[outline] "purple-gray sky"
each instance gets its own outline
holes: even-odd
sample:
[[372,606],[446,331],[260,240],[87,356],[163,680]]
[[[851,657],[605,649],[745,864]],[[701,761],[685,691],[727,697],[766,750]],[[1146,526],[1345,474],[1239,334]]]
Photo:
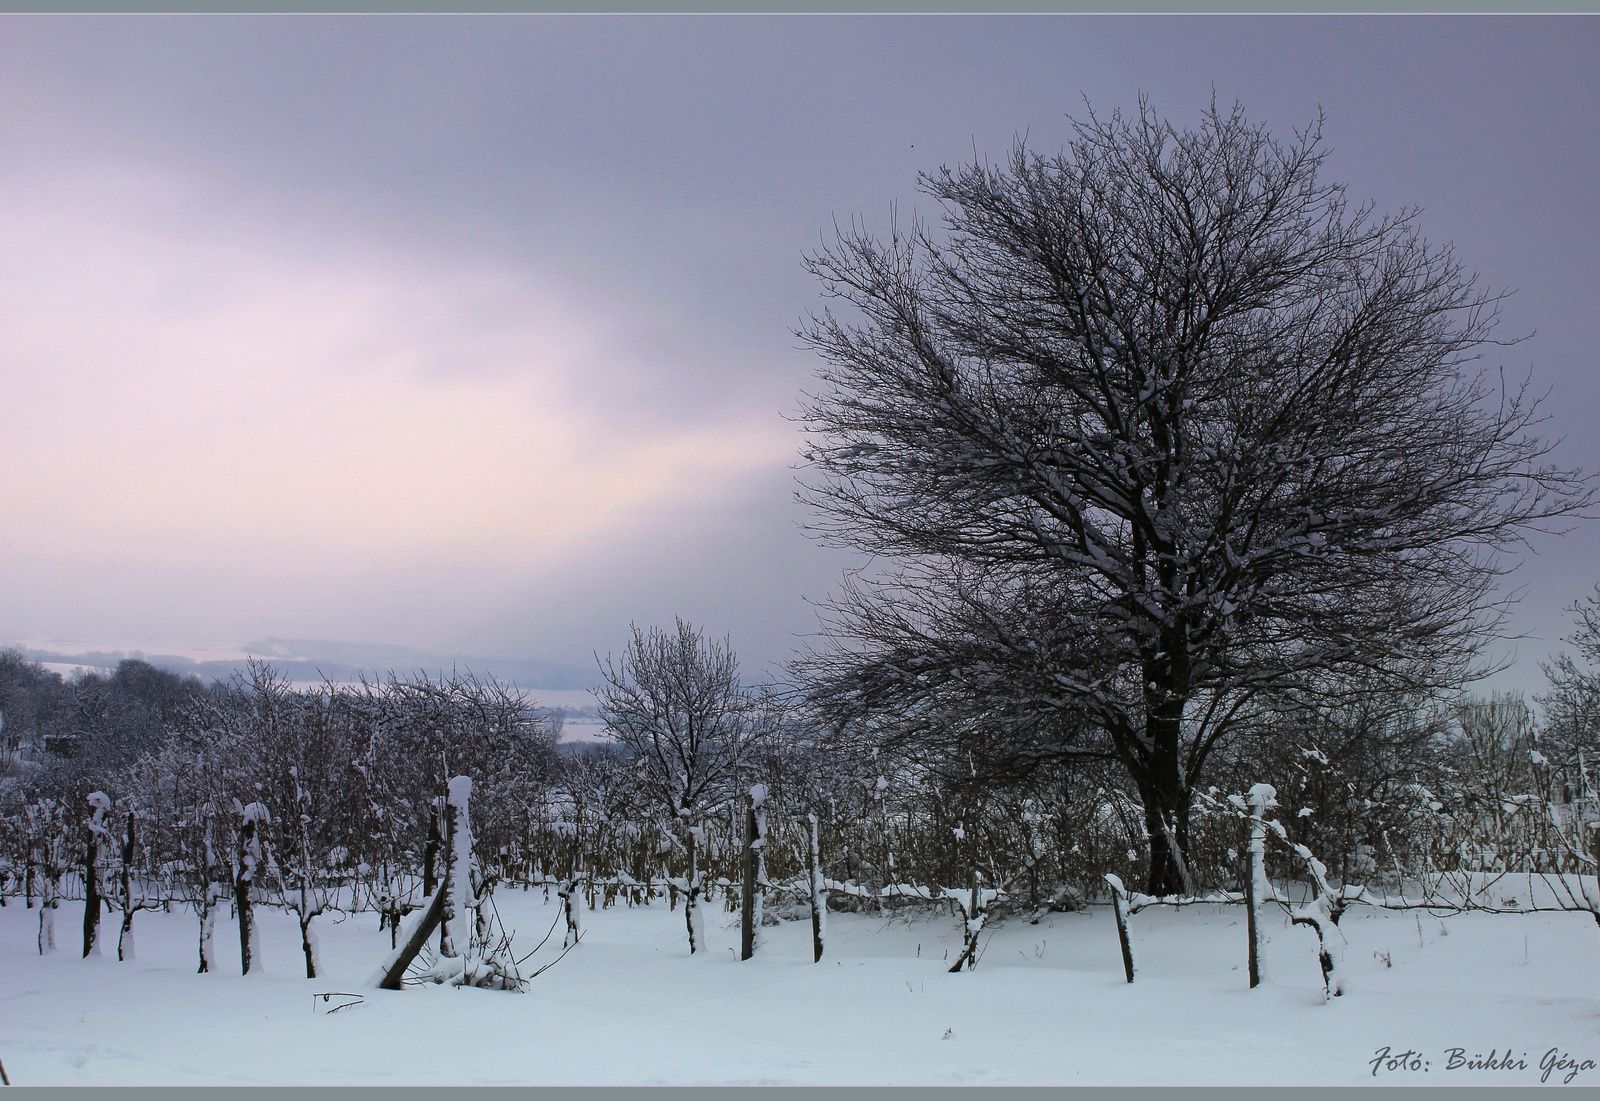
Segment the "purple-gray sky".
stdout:
[[[1596,202],[1600,24],[1594,17],[814,16],[2,17],[0,24],[0,367],[6,430],[0,437],[0,641],[68,638],[104,645],[237,643],[265,636],[337,639],[580,663],[623,644],[627,625],[684,616],[730,636],[752,674],[787,657],[846,560],[805,540],[792,496],[798,398],[818,365],[789,332],[818,296],[798,262],[835,218],[885,226],[890,203],[933,213],[914,191],[916,170],[1007,151],[1016,132],[1048,151],[1064,142],[1067,112],[1131,107],[1143,91],[1167,117],[1191,125],[1213,91],[1284,133],[1326,111],[1327,173],[1386,210],[1418,203],[1429,239],[1452,242],[1491,287],[1514,287],[1503,332],[1539,331],[1500,360],[1552,390],[1549,427],[1566,462],[1600,469]],[[1516,683],[1537,687],[1537,663],[1568,628],[1563,608],[1600,577],[1592,524],[1541,548],[1524,569]]]

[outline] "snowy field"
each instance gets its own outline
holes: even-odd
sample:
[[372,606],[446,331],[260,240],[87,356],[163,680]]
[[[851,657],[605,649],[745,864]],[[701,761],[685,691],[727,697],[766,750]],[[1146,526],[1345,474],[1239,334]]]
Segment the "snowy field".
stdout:
[[[711,951],[689,959],[680,912],[659,905],[583,912],[584,941],[520,994],[443,986],[379,992],[362,986],[389,944],[374,915],[318,920],[326,978],[305,980],[293,917],[262,907],[265,974],[195,974],[195,919],[186,912],[139,914],[136,962],[117,963],[111,917],[106,958],[77,959],[81,903],[63,903],[57,914],[58,954],[36,955],[36,912],[12,899],[0,913],[0,1058],[14,1084],[1291,1084],[1538,1084],[1548,1051],[1578,1064],[1571,1085],[1600,1084],[1600,942],[1593,919],[1583,914],[1429,916],[1354,908],[1344,919],[1349,994],[1323,1005],[1310,932],[1270,918],[1269,986],[1246,990],[1243,911],[1223,906],[1146,910],[1130,918],[1139,975],[1125,984],[1111,914],[1106,908],[996,926],[974,973],[945,973],[961,941],[957,921],[830,914],[828,956],[811,963],[809,922],[767,926],[763,955],[737,962],[737,914],[708,910]],[[541,891],[501,890],[496,903],[526,952],[557,917]],[[1450,1061],[1488,1059],[1525,1062],[1526,1069],[1449,1068]],[[1416,1052],[1415,1068],[1373,1069],[1374,1056]],[[316,993],[361,992],[365,1000],[335,1013]],[[238,969],[232,927],[218,923],[222,963]],[[530,965],[558,954],[559,929]],[[1560,1066],[1547,1076],[1554,1085],[1573,1068]]]

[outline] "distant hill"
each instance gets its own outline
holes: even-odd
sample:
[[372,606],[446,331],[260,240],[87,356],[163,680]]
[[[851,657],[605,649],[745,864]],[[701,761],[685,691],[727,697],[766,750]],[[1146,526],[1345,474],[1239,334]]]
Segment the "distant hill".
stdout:
[[[457,670],[514,684],[521,689],[582,690],[593,685],[596,675],[574,665],[530,659],[494,658],[460,655],[446,656],[400,646],[319,640],[269,638],[244,644],[240,649],[250,656],[266,661],[293,681],[354,681],[364,673],[369,679],[385,677],[391,670],[402,676],[422,672],[435,677]],[[26,658],[35,662],[111,668],[126,658],[137,658],[182,675],[195,675],[204,680],[227,679],[247,665],[246,659],[198,661],[184,656],[117,651],[91,651],[73,654],[28,648]]]

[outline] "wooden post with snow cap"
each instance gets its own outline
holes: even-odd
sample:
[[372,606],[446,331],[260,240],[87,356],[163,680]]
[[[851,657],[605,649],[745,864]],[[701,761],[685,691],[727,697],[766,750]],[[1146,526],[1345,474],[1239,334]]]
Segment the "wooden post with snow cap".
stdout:
[[449,781],[447,803],[450,824],[444,888],[445,902],[442,918],[441,957],[456,957],[461,956],[471,940],[472,928],[467,922],[473,899],[470,880],[473,839],[470,828],[469,805],[473,782],[469,776],[456,776]]
[[1135,975],[1135,967],[1127,924],[1127,891],[1119,877],[1111,873],[1105,873],[1104,877],[1111,889],[1116,924],[1127,983],[1133,983]]
[[1267,827],[1265,821],[1265,811],[1277,806],[1275,788],[1266,784],[1256,784],[1250,789],[1247,798],[1249,808],[1247,857],[1248,861],[1248,877],[1246,883],[1248,953],[1247,958],[1249,987],[1253,989],[1266,980],[1260,949],[1262,935],[1259,911],[1262,904],[1272,896],[1272,888],[1265,872],[1264,859]]
[[263,867],[263,852],[259,828],[271,823],[270,815],[266,807],[258,801],[241,807],[235,800],[235,806],[244,819],[238,838],[237,869],[234,885],[234,896],[239,925],[241,952],[241,972],[246,975],[261,969],[259,927],[251,910],[251,895],[257,875]]
[[755,932],[753,916],[755,889],[755,812],[752,798],[747,801],[744,843],[742,857],[741,930],[740,960],[747,960],[753,957]]
[[820,863],[818,818],[814,812],[807,815],[809,829],[808,866],[810,885],[812,930],[813,934],[814,962],[820,962],[824,951],[826,898],[823,889]]
[[86,797],[93,811],[85,826],[85,905],[83,925],[83,958],[100,954],[99,944],[102,901],[99,862],[100,843],[102,838],[109,838],[104,826],[104,817],[111,808],[110,798],[103,792],[95,791]]
[[761,917],[760,878],[764,840],[764,813],[763,806],[768,794],[766,784],[755,784],[748,792],[745,836],[741,906],[741,960],[751,959],[755,950]]

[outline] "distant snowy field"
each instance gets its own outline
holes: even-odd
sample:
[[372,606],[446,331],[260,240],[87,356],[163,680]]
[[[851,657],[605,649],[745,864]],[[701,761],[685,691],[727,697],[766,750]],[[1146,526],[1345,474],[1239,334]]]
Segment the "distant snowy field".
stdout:
[[[1139,975],[1125,984],[1110,910],[1051,915],[1036,926],[1014,919],[995,929],[975,973],[947,974],[945,959],[960,945],[957,921],[830,914],[828,956],[813,965],[806,921],[767,927],[764,951],[749,963],[736,961],[737,915],[708,910],[709,953],[689,959],[680,911],[664,905],[583,912],[584,941],[522,994],[439,987],[374,992],[361,985],[389,947],[374,915],[318,920],[326,978],[305,980],[293,917],[262,907],[265,975],[194,974],[196,922],[188,912],[139,914],[136,962],[115,961],[115,919],[107,918],[105,958],[77,959],[82,903],[64,903],[57,913],[58,954],[36,955],[36,913],[12,898],[0,913],[0,1059],[15,1084],[1164,1084],[1538,1084],[1545,1055],[1600,1064],[1600,940],[1586,914],[1422,916],[1354,908],[1344,920],[1350,994],[1323,1005],[1310,932],[1272,918],[1266,954],[1273,982],[1247,991],[1242,909],[1210,906],[1140,912],[1131,918]],[[541,891],[500,890],[495,898],[522,951],[530,951],[557,917]],[[1448,1069],[1452,1048],[1462,1060],[1510,1054],[1528,1069]],[[1418,1069],[1371,1069],[1382,1048],[1418,1052]],[[332,1014],[315,993],[361,991],[364,1003]],[[219,955],[237,970],[236,936],[219,920]],[[558,954],[559,929],[529,965]],[[1572,1085],[1600,1084],[1593,1067],[1576,1073]]]
[[566,711],[560,736],[561,742],[605,742],[610,740],[596,710],[596,698],[589,690],[532,689],[527,693],[533,702],[542,708],[560,708]]

